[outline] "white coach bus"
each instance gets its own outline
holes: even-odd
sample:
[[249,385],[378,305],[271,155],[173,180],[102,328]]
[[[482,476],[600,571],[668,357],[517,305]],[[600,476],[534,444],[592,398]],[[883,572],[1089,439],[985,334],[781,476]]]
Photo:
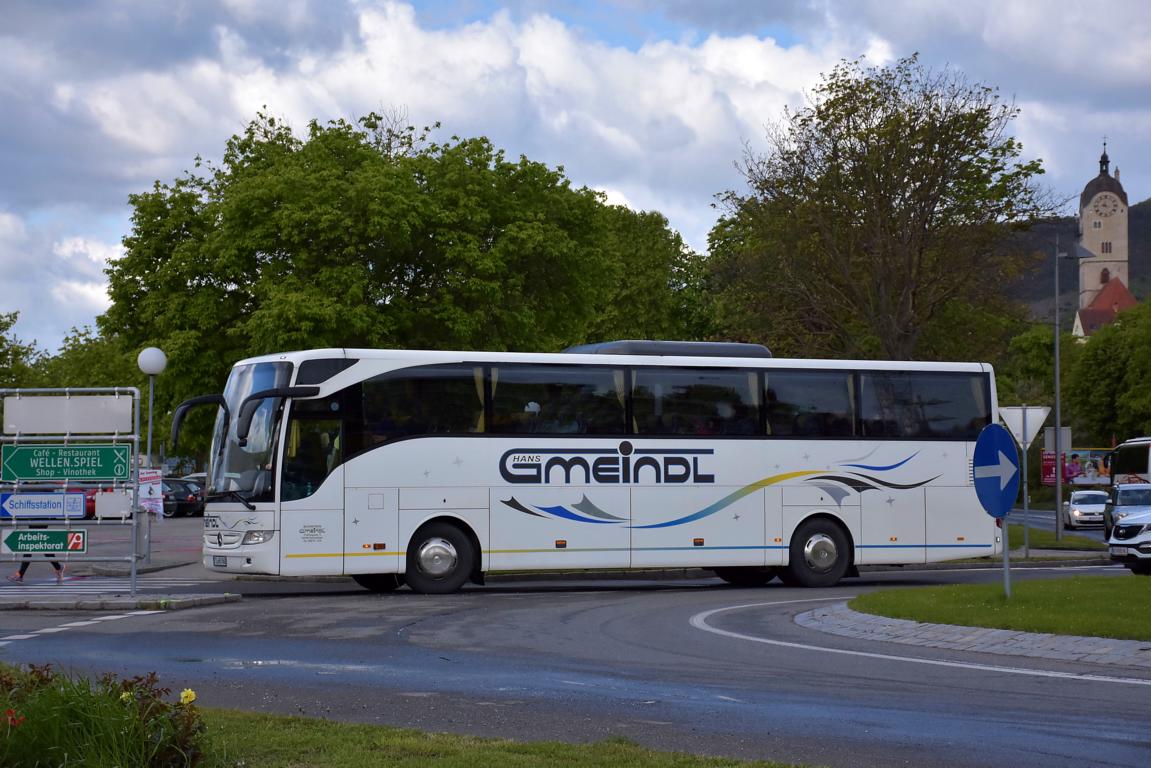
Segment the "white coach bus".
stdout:
[[998,524],[980,508],[970,477],[974,440],[997,411],[993,371],[987,364],[777,359],[761,345],[640,341],[590,345],[552,354],[338,349],[292,352],[242,360],[233,367],[223,394],[198,397],[181,404],[173,419],[173,442],[188,408],[209,403],[218,407],[208,480],[203,564],[216,572],[277,575],[348,575],[365,588],[386,592],[405,584],[422,593],[449,593],[491,571],[705,567],[733,584],[765,584],[777,575],[787,584],[829,587],[862,565],[919,563],[993,555],[1000,551]]

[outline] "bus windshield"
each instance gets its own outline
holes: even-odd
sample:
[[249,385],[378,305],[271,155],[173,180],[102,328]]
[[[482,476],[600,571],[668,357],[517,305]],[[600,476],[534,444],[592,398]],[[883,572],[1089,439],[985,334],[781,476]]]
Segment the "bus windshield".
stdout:
[[223,410],[219,413],[213,434],[212,456],[219,457],[212,464],[209,482],[209,493],[238,492],[250,501],[272,501],[274,497],[273,470],[281,400],[277,398],[264,399],[256,408],[245,444],[241,446],[236,434],[241,404],[251,394],[267,389],[286,386],[291,376],[292,364],[285,362],[276,362],[237,366],[232,370],[225,388],[224,396],[232,417],[226,425]]

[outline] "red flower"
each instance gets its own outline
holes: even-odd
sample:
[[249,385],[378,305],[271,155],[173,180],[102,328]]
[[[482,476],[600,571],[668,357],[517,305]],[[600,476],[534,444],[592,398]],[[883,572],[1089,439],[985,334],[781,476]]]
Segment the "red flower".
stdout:
[[24,722],[25,716],[21,715],[17,716],[15,709],[8,708],[5,713],[9,726],[13,728],[18,727]]

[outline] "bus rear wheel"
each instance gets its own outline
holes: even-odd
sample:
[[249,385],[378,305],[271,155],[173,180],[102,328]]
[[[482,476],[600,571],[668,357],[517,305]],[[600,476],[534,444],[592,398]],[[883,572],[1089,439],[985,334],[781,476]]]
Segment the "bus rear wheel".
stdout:
[[789,586],[818,587],[832,587],[846,574],[850,559],[847,538],[840,526],[824,518],[806,520],[796,531],[790,543],[789,565],[780,572],[781,579]]
[[433,522],[419,529],[413,537],[407,550],[405,580],[414,591],[426,594],[445,594],[457,591],[471,576],[475,563],[476,551],[468,536],[457,526],[442,522]]
[[394,591],[404,584],[404,577],[400,574],[356,574],[351,577],[360,586],[375,593],[386,593]]
[[765,585],[775,578],[777,572],[775,568],[757,567],[725,567],[714,569],[715,574],[724,581],[735,586],[748,587],[759,587]]

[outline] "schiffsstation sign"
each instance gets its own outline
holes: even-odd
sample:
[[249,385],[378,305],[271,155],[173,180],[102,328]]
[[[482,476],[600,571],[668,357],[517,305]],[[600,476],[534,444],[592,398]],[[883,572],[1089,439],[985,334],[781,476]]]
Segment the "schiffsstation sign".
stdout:
[[18,445],[4,444],[0,456],[0,480],[6,482],[31,481],[128,481],[131,475],[130,445],[98,444],[77,444],[65,445],[31,444]]

